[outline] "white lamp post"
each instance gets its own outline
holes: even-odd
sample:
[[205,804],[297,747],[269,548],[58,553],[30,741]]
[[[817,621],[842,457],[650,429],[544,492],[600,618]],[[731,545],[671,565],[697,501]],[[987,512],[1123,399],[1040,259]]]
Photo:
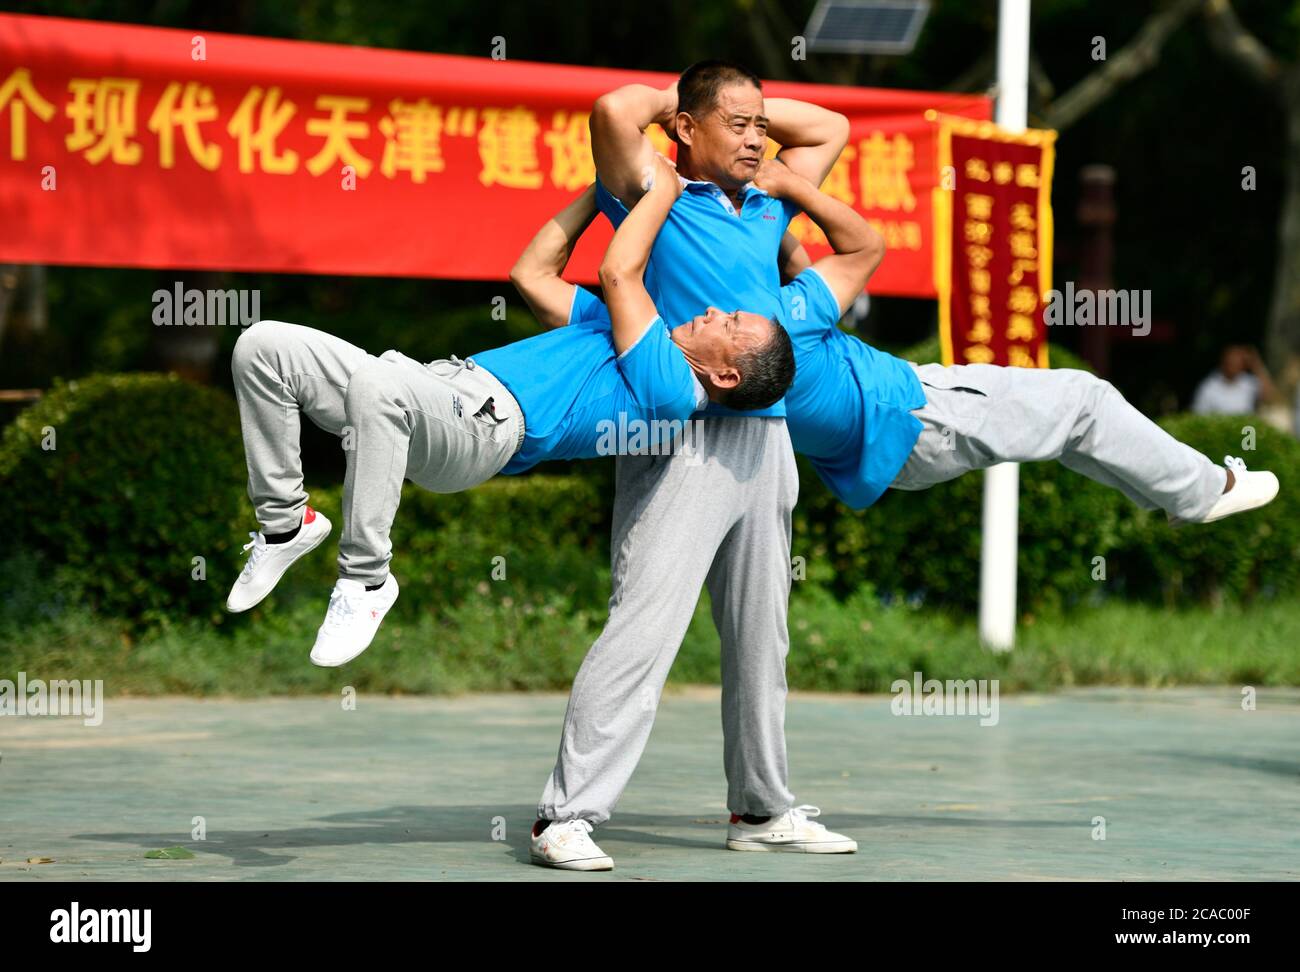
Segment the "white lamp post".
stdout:
[[[993,650],[1006,651],[1014,647],[1017,609],[1018,508],[1019,468],[1017,463],[1003,463],[986,470],[983,499],[979,629],[982,642]],[[998,25],[996,123],[1003,128],[1016,133],[1026,128],[1030,11],[1030,0],[1000,0]]]

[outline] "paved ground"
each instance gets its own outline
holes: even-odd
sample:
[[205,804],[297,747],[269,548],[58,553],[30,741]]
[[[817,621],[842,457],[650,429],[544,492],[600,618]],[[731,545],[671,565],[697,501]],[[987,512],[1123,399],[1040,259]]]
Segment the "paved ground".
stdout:
[[[1100,690],[1002,698],[999,725],[981,728],[976,717],[894,717],[885,697],[806,696],[791,698],[788,717],[793,785],[800,799],[823,807],[823,820],[860,841],[860,853],[839,858],[726,852],[718,700],[714,690],[691,690],[666,696],[648,752],[614,819],[595,836],[618,863],[611,875],[571,875],[526,865],[526,837],[536,799],[554,756],[565,700],[560,695],[496,695],[446,699],[361,697],[354,712],[325,698],[248,701],[109,700],[103,726],[86,728],[77,718],[0,717],[0,880],[644,880],[1300,879],[1300,691],[1262,691],[1255,712],[1242,711],[1238,689],[1158,691]],[[194,850],[193,861],[146,861],[144,852],[174,844]],[[206,821],[206,841],[191,839],[196,815]],[[1097,816],[1105,817],[1106,840],[1093,839]]]

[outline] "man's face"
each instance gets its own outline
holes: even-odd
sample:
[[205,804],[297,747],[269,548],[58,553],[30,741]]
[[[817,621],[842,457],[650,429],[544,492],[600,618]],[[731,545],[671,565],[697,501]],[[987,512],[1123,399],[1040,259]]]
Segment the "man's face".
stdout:
[[764,113],[764,101],[760,90],[748,83],[735,83],[721,89],[716,104],[701,117],[679,116],[679,134],[684,131],[689,141],[692,168],[698,177],[714,182],[725,190],[737,190],[752,180],[766,149],[768,121]]
[[706,373],[714,384],[723,388],[735,387],[741,377],[735,367],[735,360],[739,354],[762,346],[771,336],[772,321],[762,315],[741,311],[727,312],[711,306],[706,311],[671,331],[671,339],[682,350],[688,361],[696,370]]
[[1238,346],[1230,346],[1224,350],[1221,360],[1221,370],[1225,377],[1231,380],[1246,370],[1246,354],[1244,349]]

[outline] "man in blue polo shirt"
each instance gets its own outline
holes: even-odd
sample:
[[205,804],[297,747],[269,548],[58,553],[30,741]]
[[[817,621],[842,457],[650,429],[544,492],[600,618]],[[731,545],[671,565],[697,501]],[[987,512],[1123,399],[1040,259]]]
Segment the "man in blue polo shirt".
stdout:
[[[735,850],[793,850],[824,853],[852,852],[857,844],[815,823],[816,809],[796,805],[788,786],[784,733],[786,614],[790,583],[790,521],[798,490],[797,470],[781,408],[739,416],[712,407],[702,413],[693,455],[618,457],[611,548],[613,590],[608,621],[575,678],[556,764],[540,801],[531,854],[536,863],[577,870],[607,869],[613,863],[586,835],[610,816],[646,744],[663,684],[704,587],[708,586],[722,646],[724,761],[732,819],[726,845]],[[723,319],[739,308],[780,319],[781,307],[777,260],[783,233],[796,210],[752,185],[770,136],[782,145],[783,162],[820,185],[847,141],[848,123],[840,114],[786,99],[764,99],[759,78],[735,65],[707,61],[693,66],[665,91],[634,84],[598,98],[590,120],[601,208],[617,226],[637,199],[655,152],[643,130],[660,122],[678,142],[677,166],[685,185],[652,250],[646,285],[669,321],[707,303]]]
[[1226,456],[1223,467],[1176,439],[1127,402],[1111,384],[1082,370],[1011,368],[986,365],[914,365],[873,348],[835,326],[883,257],[883,242],[860,215],[795,174],[774,165],[759,177],[768,193],[799,206],[824,229],[837,253],[855,250],[873,257],[847,274],[819,273],[821,262],[806,270],[807,256],[797,249],[782,268],[796,279],[783,290],[783,319],[796,349],[796,380],[784,399],[794,448],[809,458],[822,481],[845,504],[857,510],[873,504],[887,488],[919,490],[998,463],[1057,460],[1070,469],[1120,491],[1143,508],[1164,510],[1173,522],[1207,523],[1268,504],[1280,488],[1273,472],[1247,470],[1242,460]]
[[592,457],[611,451],[602,427],[611,422],[641,429],[640,445],[660,452],[695,410],[714,400],[753,409],[768,406],[784,393],[794,369],[786,331],[766,317],[750,313],[726,322],[704,314],[668,330],[641,280],[652,242],[680,191],[675,171],[664,161],[647,181],[648,190],[611,241],[600,270],[610,313],[461,361],[454,359],[423,365],[393,350],[377,358],[327,333],[282,322],[262,321],[241,334],[231,361],[249,472],[249,489],[262,529],[247,547],[251,554],[227,601],[229,611],[246,611],[262,600],[292,563],[319,544],[330,531],[328,520],[307,506],[299,452],[299,415],[342,437],[347,458],[338,580],[310,657],[316,665],[337,667],[365,651],[399,591],[389,570],[391,529],[405,477],[434,492],[448,493],[470,488],[500,472],[517,473],[543,460]]
[[[839,499],[857,510],[873,503],[893,481],[910,454],[923,426],[913,412],[927,403],[923,387],[911,365],[836,328],[848,304],[860,293],[884,256],[884,240],[852,208],[836,202],[779,162],[765,161],[754,179],[755,186],[807,213],[825,233],[834,253],[814,266],[796,240],[787,234],[779,263],[781,277],[790,281],[779,290],[779,319],[792,340],[796,361],[795,380],[781,403],[795,451],[809,457],[814,468]],[[598,210],[599,184],[590,187],[551,222],[549,237],[541,234],[515,267],[514,281],[538,320],[551,327],[601,320],[609,313],[602,299],[560,277],[575,244]]]
[[[1266,504],[1277,494],[1278,484],[1272,473],[1247,471],[1239,461],[1229,460],[1226,471],[1169,435],[1126,403],[1111,386],[1082,371],[968,367],[916,366],[869,346],[836,326],[849,304],[860,294],[885,253],[882,239],[854,209],[824,194],[780,163],[764,162],[755,179],[758,188],[805,211],[825,233],[834,253],[812,265],[798,244],[783,248],[782,274],[793,280],[779,291],[780,318],[794,343],[797,375],[785,399],[790,437],[834,494],[853,509],[870,505],[888,488],[919,489],[1004,460],[1051,459],[1123,491],[1142,506],[1165,508],[1172,518],[1203,523]],[[515,281],[539,319],[553,326],[601,316],[604,308],[599,299],[559,278],[570,251],[595,212],[596,194],[590,189],[556,220],[547,254],[521,266]],[[591,840],[592,818],[577,816],[535,826],[531,850],[534,862],[578,870],[608,869],[613,861]],[[603,739],[621,740],[648,708],[626,702],[638,683],[623,687],[597,715]],[[835,835],[802,832],[785,822],[779,849],[815,850],[833,843]],[[575,688],[568,719],[598,706],[600,698],[589,682]],[[728,846],[746,850],[741,840],[756,840],[733,826]],[[614,772],[629,775],[640,750],[626,755]],[[557,775],[573,764],[566,734]],[[628,542],[614,550],[617,577],[620,557],[638,550]],[[582,782],[556,781],[554,774],[547,793]],[[601,752],[602,737],[578,756]],[[672,595],[656,586],[657,596]]]

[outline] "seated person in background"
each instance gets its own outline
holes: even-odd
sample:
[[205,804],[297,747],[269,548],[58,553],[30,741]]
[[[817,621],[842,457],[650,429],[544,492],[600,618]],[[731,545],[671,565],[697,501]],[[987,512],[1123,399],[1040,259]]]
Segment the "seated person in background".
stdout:
[[1256,413],[1260,405],[1272,401],[1275,395],[1273,382],[1256,349],[1245,345],[1230,345],[1223,349],[1219,366],[1202,381],[1196,390],[1191,408],[1194,413],[1205,415],[1239,415]]

